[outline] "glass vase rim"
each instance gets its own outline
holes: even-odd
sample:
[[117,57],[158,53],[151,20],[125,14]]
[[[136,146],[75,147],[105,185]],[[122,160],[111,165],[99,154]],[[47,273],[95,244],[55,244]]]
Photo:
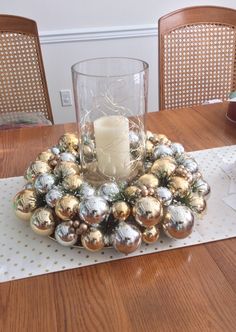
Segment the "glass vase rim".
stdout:
[[[109,78],[116,77],[127,77],[132,75],[139,74],[149,69],[149,64],[145,61],[137,58],[129,57],[121,57],[116,56],[112,57],[98,57],[85,59],[77,62],[72,65],[71,68],[72,72],[77,73],[75,74],[83,76],[85,77],[106,78],[111,77]],[[143,64],[143,68],[139,70],[135,71],[131,71],[124,74],[115,74],[111,75],[103,74],[105,75],[91,74],[85,73],[82,71],[77,70],[76,67],[81,64],[88,62],[92,62],[98,60],[107,60],[109,59],[116,60],[114,59],[120,60],[118,59],[136,61],[138,64],[138,62]]]

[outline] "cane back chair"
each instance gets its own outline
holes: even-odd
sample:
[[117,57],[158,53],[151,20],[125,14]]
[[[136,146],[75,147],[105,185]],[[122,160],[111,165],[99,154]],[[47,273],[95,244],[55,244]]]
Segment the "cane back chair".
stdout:
[[[40,122],[43,117],[53,123],[53,119],[46,80],[36,22],[26,18],[9,15],[0,15],[0,116],[7,118],[7,115],[13,116],[19,112],[26,115],[33,116],[35,122]],[[40,115],[36,121],[37,117],[36,115]]]
[[159,31],[159,103],[160,109],[171,109],[199,105],[214,99],[227,100],[230,92],[236,89],[236,10],[228,8],[209,6],[200,6],[181,9],[166,15],[160,18],[158,23]]

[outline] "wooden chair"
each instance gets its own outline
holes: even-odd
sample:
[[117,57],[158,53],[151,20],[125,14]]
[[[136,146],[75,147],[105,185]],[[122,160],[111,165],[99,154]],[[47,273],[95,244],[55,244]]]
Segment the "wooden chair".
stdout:
[[20,113],[22,118],[24,114],[28,116],[26,122],[30,124],[30,116],[32,116],[33,122],[44,123],[43,118],[53,123],[53,118],[52,113],[41,52],[37,26],[33,20],[21,17],[9,15],[0,15],[0,117],[14,119]]
[[236,10],[221,7],[209,6],[200,6],[181,9],[166,15],[160,18],[158,23],[159,29],[159,105],[160,109],[171,109],[199,105],[208,101],[216,99],[227,100],[230,92],[236,89]]

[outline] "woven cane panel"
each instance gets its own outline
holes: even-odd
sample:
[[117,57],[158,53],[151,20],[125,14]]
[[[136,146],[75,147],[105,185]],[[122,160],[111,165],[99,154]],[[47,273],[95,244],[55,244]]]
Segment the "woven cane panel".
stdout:
[[0,113],[6,113],[19,111],[26,112],[40,112],[44,114],[46,118],[48,118],[47,101],[45,96],[44,87],[41,75],[37,51],[37,41],[36,37],[17,33],[10,33],[2,32],[0,35]]
[[227,100],[230,92],[236,88],[236,61],[235,57],[236,31],[235,27],[226,26],[214,24],[197,24],[199,25],[185,26],[177,29],[164,36],[164,108],[167,109],[179,108],[187,106],[198,105],[213,99],[218,99]]

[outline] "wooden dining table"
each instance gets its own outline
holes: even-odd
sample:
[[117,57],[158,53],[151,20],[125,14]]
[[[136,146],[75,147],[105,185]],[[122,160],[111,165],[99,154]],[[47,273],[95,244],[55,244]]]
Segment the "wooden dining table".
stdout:
[[[64,331],[68,332],[93,331],[139,331],[236,331],[236,238],[224,240],[114,261],[7,282],[0,284],[0,332],[43,331]],[[210,105],[148,113],[146,117],[146,127],[151,131],[167,135],[170,140],[182,143],[187,151],[193,151],[236,144],[236,124],[226,119],[225,115],[229,103],[219,103]],[[65,132],[76,131],[75,123],[49,126],[17,129],[0,131],[0,178],[22,175],[30,161],[34,160],[38,153],[56,144],[59,137]]]

